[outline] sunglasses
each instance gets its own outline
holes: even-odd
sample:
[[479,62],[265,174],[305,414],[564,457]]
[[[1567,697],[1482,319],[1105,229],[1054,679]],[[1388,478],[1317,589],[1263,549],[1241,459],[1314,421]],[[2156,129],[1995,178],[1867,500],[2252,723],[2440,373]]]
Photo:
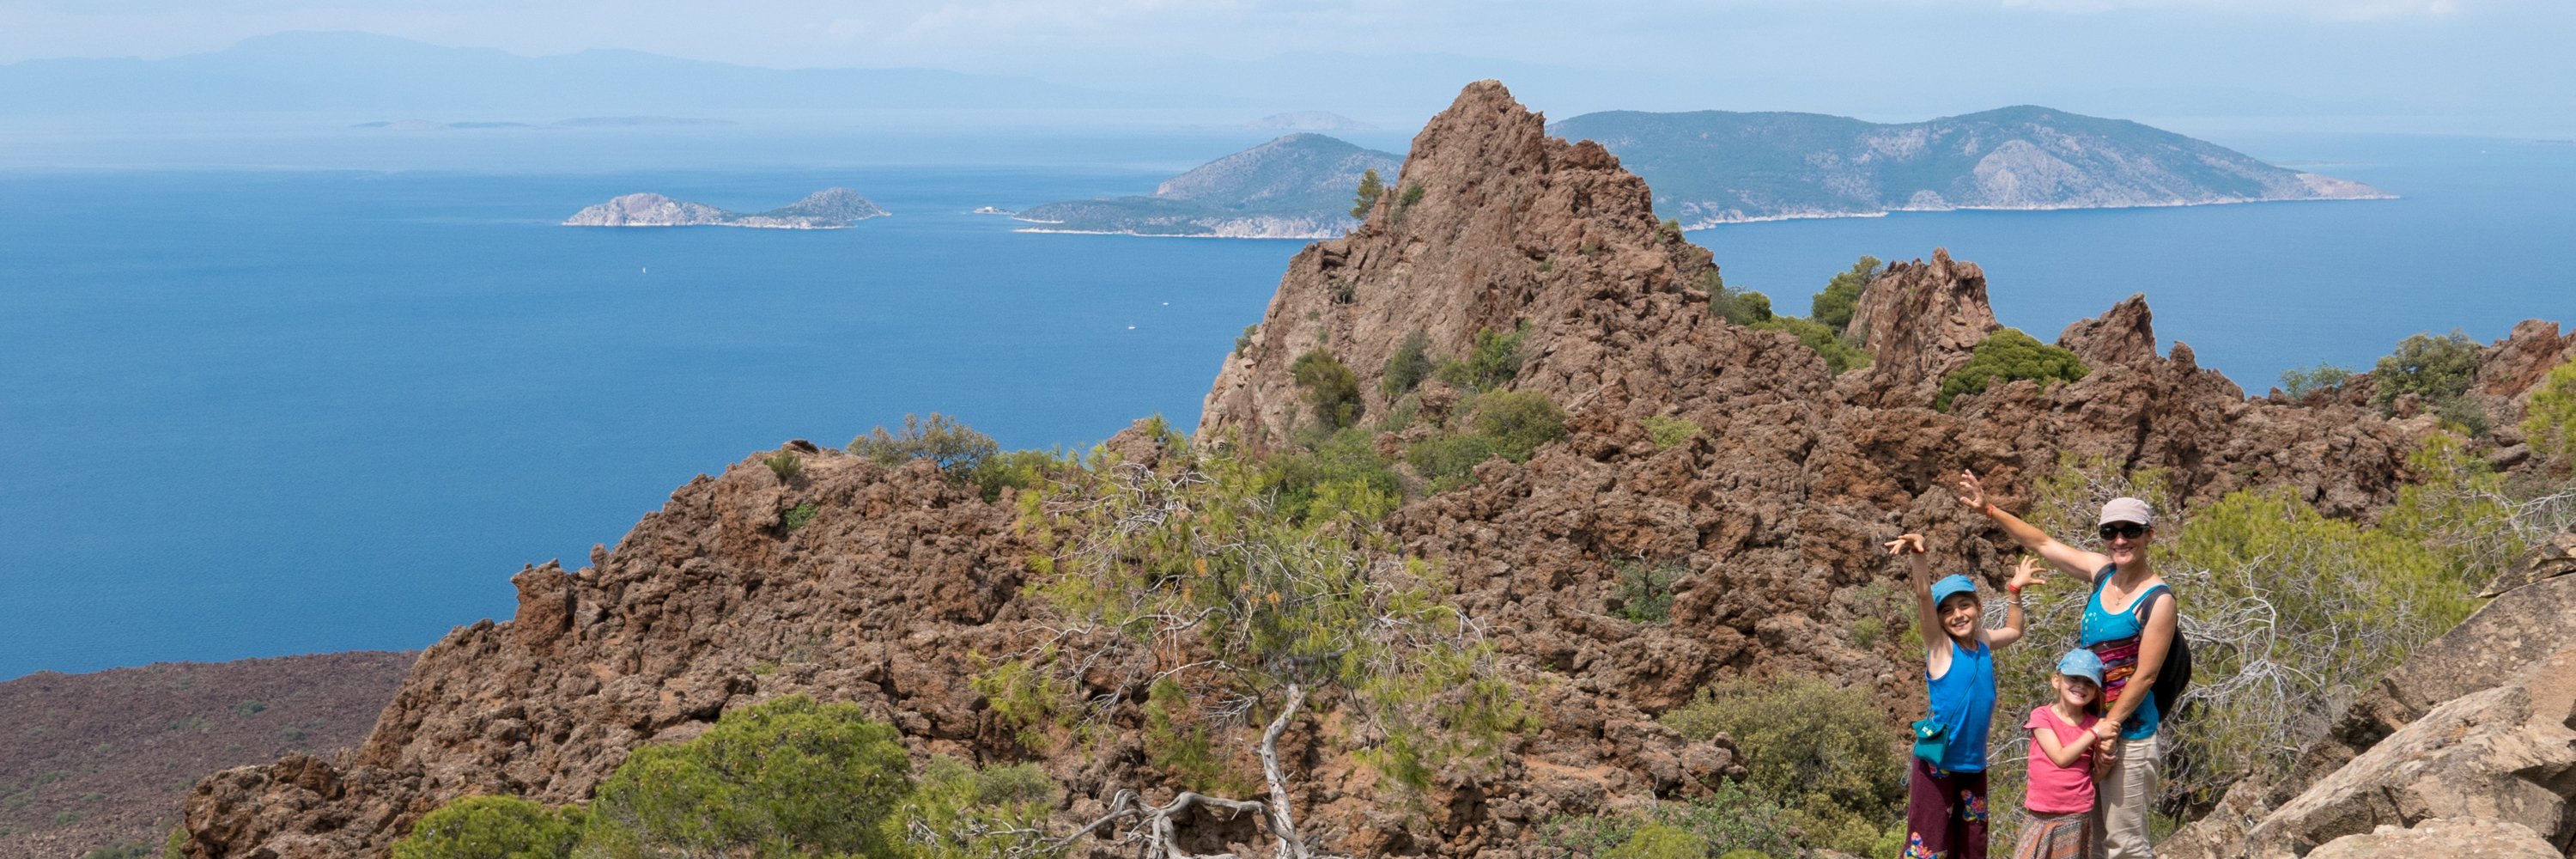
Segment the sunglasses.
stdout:
[[2099,533],[2102,539],[2108,541],[2116,538],[2137,539],[2145,535],[2148,530],[2147,526],[2132,522],[2117,522],[2100,526]]

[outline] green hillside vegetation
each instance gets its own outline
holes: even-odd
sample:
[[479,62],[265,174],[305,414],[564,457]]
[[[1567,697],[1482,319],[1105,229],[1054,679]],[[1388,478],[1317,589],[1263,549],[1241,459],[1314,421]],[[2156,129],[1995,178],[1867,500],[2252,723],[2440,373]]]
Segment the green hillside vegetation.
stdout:
[[[2091,117],[2035,106],[2016,106],[1916,123],[1882,124],[1846,117],[1807,113],[1706,111],[1674,113],[1611,111],[1581,115],[1551,125],[1554,135],[1597,140],[1652,186],[1657,213],[1696,228],[1724,222],[1772,218],[1875,214],[1896,209],[1943,209],[1967,206],[2014,208],[2141,205],[2323,197],[2290,171],[2211,143],[2124,120]],[[2037,184],[1989,186],[1980,179],[1980,166],[2027,166],[2055,175],[2073,172],[2042,192]]]
[[1720,273],[1713,268],[1703,275],[1702,288],[1710,294],[1711,313],[1732,323],[1757,330],[1787,332],[1825,359],[1830,372],[1838,374],[1871,364],[1872,358],[1846,331],[1860,293],[1877,274],[1881,261],[1865,255],[1848,271],[1830,277],[1826,289],[1812,296],[1811,306],[1814,316],[1805,318],[1775,315],[1770,297],[1761,292],[1737,289],[1726,285]]
[[[1020,212],[1018,219],[1048,224],[1050,229],[1154,235],[1218,235],[1229,225],[1263,220],[1290,221],[1337,233],[1355,221],[1387,186],[1378,176],[1394,176],[1401,167],[1401,157],[1318,134],[1301,133],[1288,135],[1208,163],[1162,183],[1154,194],[1046,203]],[[1354,187],[1360,188],[1360,201],[1351,197]]]

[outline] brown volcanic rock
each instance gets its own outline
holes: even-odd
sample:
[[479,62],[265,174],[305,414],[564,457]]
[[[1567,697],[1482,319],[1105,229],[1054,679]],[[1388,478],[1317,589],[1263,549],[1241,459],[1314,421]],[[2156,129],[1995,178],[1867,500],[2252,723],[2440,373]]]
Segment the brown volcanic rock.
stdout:
[[[1476,83],[1417,137],[1400,186],[1346,239],[1311,244],[1293,259],[1252,348],[1226,362],[1209,394],[1199,436],[1275,446],[1305,417],[1288,367],[1300,353],[1326,346],[1361,376],[1371,415],[1389,407],[1374,380],[1407,333],[1425,331],[1442,357],[1467,353],[1477,332],[1529,326],[1515,390],[1544,392],[1569,409],[1568,435],[1525,463],[1485,462],[1470,487],[1410,502],[1386,522],[1406,550],[1441,562],[1460,606],[1491,632],[1514,669],[1549,680],[1533,693],[1546,723],[1488,773],[1445,773],[1410,821],[1314,717],[1287,737],[1309,832],[1326,848],[1375,855],[1509,855],[1549,816],[1695,792],[1742,767],[1726,742],[1685,743],[1650,719],[1713,678],[1797,672],[1876,690],[1895,727],[1920,705],[1920,684],[1900,642],[1852,643],[1859,586],[1888,574],[1877,543],[1903,530],[1927,531],[1942,548],[1935,565],[2000,581],[2003,537],[1958,511],[1942,485],[1963,466],[1979,469],[2008,506],[2067,451],[2169,472],[2181,495],[2203,501],[2249,485],[2287,484],[2331,513],[2357,515],[2393,499],[2401,462],[2432,419],[2390,423],[2352,398],[2307,406],[2252,400],[2178,344],[2159,358],[2144,301],[2133,299],[2061,337],[2096,363],[2076,384],[2014,383],[1960,396],[1948,414],[1928,409],[1930,387],[1994,326],[1979,269],[1937,253],[1871,285],[1859,337],[1886,350],[1874,367],[1833,378],[1820,357],[1785,333],[1751,331],[1710,316],[1699,284],[1710,256],[1657,227],[1646,186],[1597,145],[1556,139],[1498,83]],[[582,800],[635,746],[694,737],[722,712],[783,693],[854,702],[902,730],[915,753],[1039,762],[1070,789],[1060,819],[1087,819],[1120,787],[1163,789],[1134,731],[1091,753],[1022,749],[967,684],[970,653],[1011,653],[1046,636],[1047,608],[1016,599],[1029,546],[1013,534],[1013,503],[987,504],[919,463],[896,470],[807,445],[807,469],[783,485],[752,457],[689,485],[577,573],[549,565],[520,571],[518,618],[461,628],[425,655],[359,755],[345,768],[298,761],[233,771],[202,783],[187,807],[191,857],[377,854],[423,813],[460,794],[505,792],[557,803]],[[1632,624],[1610,612],[1614,564],[1631,560],[1684,566],[1669,624]],[[1651,415],[1683,416],[1703,432],[1659,450],[1639,422]],[[1165,453],[1134,428],[1111,445],[1133,461]],[[787,533],[780,514],[805,502],[822,510],[809,526]],[[1251,830],[1211,826],[1189,838],[1245,841]],[[1435,383],[1422,394],[1426,412],[1456,403]]]

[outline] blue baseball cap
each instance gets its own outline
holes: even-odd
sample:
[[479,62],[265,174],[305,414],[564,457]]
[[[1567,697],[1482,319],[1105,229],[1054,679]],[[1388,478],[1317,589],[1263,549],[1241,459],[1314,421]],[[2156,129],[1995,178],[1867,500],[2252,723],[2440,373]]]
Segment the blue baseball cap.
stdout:
[[2088,649],[2078,648],[2066,653],[2057,663],[2056,672],[2061,675],[2086,678],[2099,687],[2104,683],[2104,665],[2098,656]]
[[1953,574],[1937,581],[1931,586],[1931,593],[1936,609],[1951,595],[1964,593],[1973,595],[1976,590],[1975,582],[1963,574]]

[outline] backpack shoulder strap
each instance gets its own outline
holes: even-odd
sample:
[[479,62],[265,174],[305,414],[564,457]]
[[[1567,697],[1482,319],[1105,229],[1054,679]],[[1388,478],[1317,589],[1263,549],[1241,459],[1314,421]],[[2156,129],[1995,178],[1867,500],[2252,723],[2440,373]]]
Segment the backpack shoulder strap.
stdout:
[[[2167,584],[2161,583],[2149,588],[2138,597],[2132,610],[2136,615],[2141,626],[2141,635],[2143,635],[2143,628],[2150,615],[2150,610],[2158,594],[2173,595]],[[2178,604],[2178,596],[2175,598]]]

